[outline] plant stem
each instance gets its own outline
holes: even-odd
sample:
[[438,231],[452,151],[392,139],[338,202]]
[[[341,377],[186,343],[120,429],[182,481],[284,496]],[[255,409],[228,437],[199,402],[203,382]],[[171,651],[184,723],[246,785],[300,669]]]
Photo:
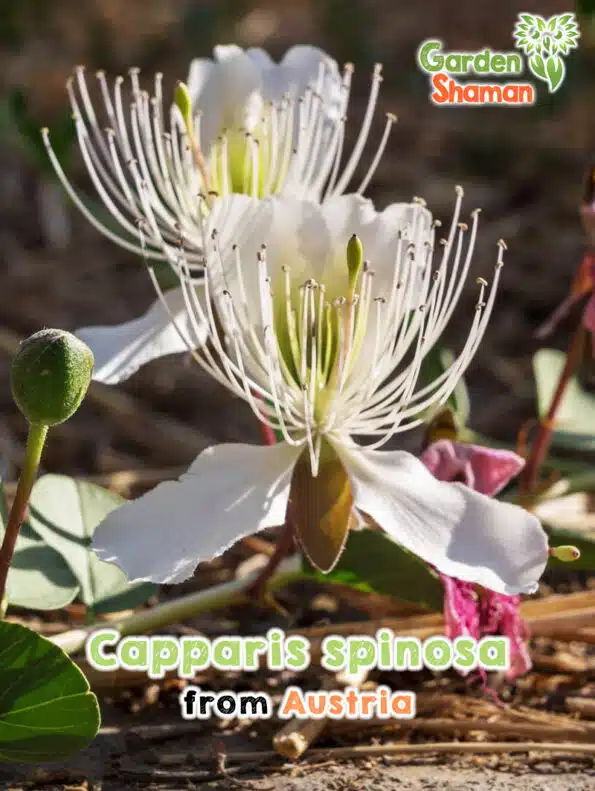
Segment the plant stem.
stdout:
[[8,573],[14,552],[21,525],[24,520],[32,488],[35,481],[48,430],[47,425],[35,424],[30,424],[25,453],[24,465],[19,480],[15,496],[7,523],[3,542],[0,551],[0,602],[3,600]]
[[551,442],[555,418],[561,403],[566,388],[580,360],[585,336],[585,332],[581,322],[575,332],[566,359],[564,367],[558,381],[547,415],[539,421],[539,429],[526,465],[520,477],[520,485],[523,496],[531,495],[537,487],[540,469],[547,455]]
[[[257,581],[260,573],[256,572],[245,578],[232,581],[170,601],[165,602],[153,608],[140,611],[129,616],[115,621],[101,621],[84,628],[71,630],[51,638],[52,642],[57,645],[68,654],[75,654],[82,650],[89,635],[100,628],[114,628],[123,636],[155,631],[165,626],[206,612],[210,612],[246,600],[246,590]],[[304,576],[299,555],[287,559],[269,579],[267,585],[268,590],[279,588]]]
[[284,527],[275,547],[273,554],[269,557],[266,565],[255,580],[245,590],[246,595],[257,599],[261,598],[265,590],[267,583],[284,559],[290,552],[293,547],[293,533],[291,525],[288,522]]
[[266,445],[272,445],[276,444],[276,435],[274,429],[264,423],[261,423],[261,432],[263,436],[265,446]]
[[511,502],[527,506],[561,498],[576,493],[590,493],[595,491],[595,471],[591,470],[584,470],[581,472],[558,479],[546,488],[535,492],[522,494],[520,491],[512,491],[498,497],[504,501]]

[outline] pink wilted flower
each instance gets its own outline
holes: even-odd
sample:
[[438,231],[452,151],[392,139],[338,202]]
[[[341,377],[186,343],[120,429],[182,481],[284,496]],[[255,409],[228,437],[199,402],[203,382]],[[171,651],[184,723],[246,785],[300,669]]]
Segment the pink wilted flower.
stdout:
[[[444,615],[447,636],[451,639],[464,635],[478,639],[483,636],[499,634],[508,637],[510,641],[510,666],[506,678],[512,679],[528,671],[532,667],[527,645],[529,631],[518,611],[520,595],[504,595],[440,573],[444,588]],[[461,443],[447,439],[441,439],[428,446],[420,458],[430,472],[439,480],[453,482],[457,481],[485,495],[493,497],[514,477],[518,474],[524,465],[524,460],[514,452]]]

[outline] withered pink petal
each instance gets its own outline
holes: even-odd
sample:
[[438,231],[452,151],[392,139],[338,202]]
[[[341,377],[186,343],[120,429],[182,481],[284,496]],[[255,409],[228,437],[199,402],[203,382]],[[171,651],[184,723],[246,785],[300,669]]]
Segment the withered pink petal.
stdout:
[[505,676],[511,680],[529,671],[532,665],[528,644],[529,630],[518,609],[521,601],[520,596],[508,596],[486,590],[480,603],[479,628],[482,635],[495,634],[507,637],[510,641],[510,666]]
[[460,478],[463,471],[463,466],[458,456],[456,446],[460,444],[446,439],[442,439],[431,444],[425,449],[421,455],[421,460],[429,471],[439,480],[448,482]]
[[468,636],[478,640],[485,636],[494,635],[507,637],[510,642],[510,665],[506,673],[507,679],[511,680],[529,671],[532,666],[528,645],[529,631],[519,612],[520,596],[506,596],[484,588],[480,594],[473,584],[441,574],[440,577],[444,587],[444,614],[446,635],[452,640],[462,636]]
[[440,578],[444,587],[444,594],[443,605],[446,635],[449,639],[453,640],[461,636],[469,636],[479,640],[480,634],[478,601],[474,585],[448,576],[440,573]]
[[474,486],[475,490],[490,496],[494,496],[516,476],[523,468],[525,463],[524,459],[514,452],[509,450],[489,448],[477,445],[459,445],[462,453],[467,455],[472,467],[475,479]]
[[461,443],[443,439],[431,444],[421,455],[421,460],[435,477],[443,481],[459,481],[483,494],[494,496],[513,478],[520,472],[524,465],[524,460],[517,454],[512,451]]

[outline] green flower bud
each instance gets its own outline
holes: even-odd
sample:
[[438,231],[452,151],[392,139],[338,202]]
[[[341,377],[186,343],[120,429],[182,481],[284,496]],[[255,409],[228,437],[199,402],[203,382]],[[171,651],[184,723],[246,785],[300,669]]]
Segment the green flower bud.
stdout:
[[45,329],[34,334],[22,342],[20,349],[13,362],[11,372],[11,384],[13,399],[30,424],[52,426],[63,422],[71,417],[81,404],[91,381],[94,363],[93,353],[83,342],[69,332],[53,329]]

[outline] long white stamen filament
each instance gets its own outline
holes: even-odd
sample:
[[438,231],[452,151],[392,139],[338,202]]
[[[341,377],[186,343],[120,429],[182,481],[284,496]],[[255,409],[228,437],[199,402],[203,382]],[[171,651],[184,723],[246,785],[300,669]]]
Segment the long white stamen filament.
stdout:
[[381,64],[377,64],[374,70],[371,89],[369,96],[368,103],[358,138],[340,179],[332,194],[336,196],[342,193],[348,186],[358,164],[366,144],[372,124],[373,117],[379,93],[382,76],[381,74],[382,68]]
[[[210,108],[194,107],[191,129],[184,128],[177,106],[171,105],[167,127],[164,121],[162,74],[155,75],[152,95],[141,89],[140,70],[131,67],[128,72],[130,102],[124,96],[125,77],[118,76],[111,87],[103,70],[96,73],[98,101],[95,105],[85,68],[77,67],[66,87],[74,115],[79,145],[93,186],[115,224],[94,214],[81,194],[68,179],[56,155],[47,130],[42,135],[51,162],[68,195],[90,223],[113,242],[127,250],[157,261],[171,262],[171,247],[180,227],[184,233],[187,259],[199,266],[204,254],[198,243],[198,195],[215,190],[222,196],[237,188],[260,198],[289,188],[302,198],[318,200],[337,196],[348,188],[362,155],[372,124],[381,82],[380,65],[375,68],[367,107],[356,142],[342,170],[345,126],[350,95],[353,67],[348,64],[340,78],[333,61],[321,60],[316,75],[299,95],[293,85],[281,99],[265,100],[260,122],[243,144],[232,142],[229,133],[237,134],[237,130],[220,130],[215,141],[204,141],[210,150],[202,151],[201,112]],[[389,115],[381,141],[357,191],[364,192],[380,162],[395,118]],[[141,244],[137,223],[144,218],[150,231]],[[231,178],[231,167],[237,168],[240,159],[239,183]],[[230,110],[241,116],[241,106]],[[150,217],[144,214],[149,205]]]
[[[435,275],[431,293],[431,322],[427,322],[425,329],[427,349],[431,348],[440,335],[457,302],[467,275],[474,247],[477,228],[478,212],[473,212],[473,225],[463,272],[459,273],[459,263],[462,252],[462,241],[467,226],[458,223],[462,198],[462,188],[456,187],[457,198],[451,227],[440,265]],[[401,305],[400,301],[395,307],[394,312],[387,312],[383,330],[383,334],[386,340],[379,356],[382,362],[376,375],[374,396],[369,398],[368,402],[370,410],[377,411],[393,401],[403,383],[406,372],[397,375],[383,387],[378,387],[379,383],[388,379],[400,363],[410,347],[411,342],[418,330],[420,317],[416,315],[408,324],[405,320],[414,307],[410,295],[415,278],[408,276],[408,286],[397,288],[399,296],[408,291]],[[430,246],[424,265],[426,274],[421,294],[421,301],[426,300],[431,268],[431,255],[432,251]],[[449,275],[447,271],[450,260],[450,250],[457,229],[459,234],[454,261]],[[397,339],[393,341],[397,329],[393,324],[393,332],[389,332],[389,322],[400,321],[400,329]],[[410,249],[413,256],[409,259],[408,271],[415,265],[414,244]],[[449,277],[449,284],[444,295],[444,280]]]
[[[342,158],[345,139],[345,126],[347,118],[347,110],[350,98],[352,79],[354,69],[353,64],[347,63],[344,68],[342,87],[342,100],[339,123],[336,131],[337,135],[333,145],[327,158],[329,165],[332,169],[325,193],[325,200],[333,194],[339,173],[339,169]],[[326,173],[325,171],[320,183],[322,185],[326,179]]]
[[367,172],[356,191],[359,194],[363,194],[369,185],[377,169],[386,148],[392,127],[398,118],[393,114],[388,114],[383,135],[373,160],[369,167]]
[[[192,327],[196,335],[206,323],[211,344],[190,350],[201,366],[248,404],[256,416],[294,446],[307,445],[313,471],[318,469],[321,437],[358,435],[369,438],[371,449],[382,447],[392,436],[422,423],[426,411],[444,403],[469,365],[485,331],[494,303],[505,246],[500,243],[492,285],[479,278],[479,294],[467,339],[459,355],[445,372],[425,386],[417,387],[421,366],[457,302],[469,269],[477,233],[479,211],[472,212],[470,228],[459,222],[461,193],[458,189],[453,221],[436,269],[432,267],[435,227],[421,226],[419,209],[395,245],[395,270],[388,290],[384,280],[379,294],[372,268],[366,263],[354,281],[351,291],[328,302],[324,285],[312,279],[298,285],[292,280],[291,265],[270,259],[270,251],[263,245],[254,260],[242,256],[242,245],[220,250],[218,233],[209,230],[209,216],[202,217],[203,247],[207,252],[203,295],[200,299],[181,242],[178,251],[178,269]],[[234,229],[257,224],[253,210],[247,208],[244,215],[234,219]],[[247,279],[257,283],[257,304],[248,297]],[[226,211],[223,207],[216,218],[225,227]]]
[[[201,366],[250,406],[256,416],[292,444],[308,446],[313,471],[318,465],[323,434],[367,434],[378,448],[392,435],[420,423],[423,412],[445,402],[470,362],[484,333],[494,301],[502,258],[501,247],[490,290],[483,282],[468,338],[450,368],[426,386],[417,386],[422,363],[453,315],[469,273],[477,234],[478,216],[474,211],[469,227],[460,221],[462,190],[458,189],[452,223],[442,248],[435,244],[435,225],[429,231],[425,213],[415,208],[394,248],[394,269],[378,288],[373,275],[374,260],[360,270],[343,294],[337,294],[336,284],[308,280],[301,262],[279,261],[263,247],[257,257],[253,250],[255,219],[251,209],[239,216],[216,199],[238,189],[257,199],[287,189],[292,195],[316,202],[337,196],[350,186],[368,143],[382,82],[380,66],[375,69],[365,113],[353,149],[344,156],[345,128],[353,71],[348,65],[339,79],[333,64],[322,60],[313,79],[298,92],[293,84],[281,98],[262,97],[257,118],[246,116],[244,107],[226,108],[226,119],[242,117],[249,129],[240,132],[240,123],[210,132],[209,108],[193,107],[186,116],[177,105],[164,112],[161,74],[156,76],[152,95],[142,90],[138,69],[129,70],[129,102],[120,77],[111,87],[102,71],[96,74],[100,105],[94,105],[84,69],[78,68],[67,86],[82,156],[95,190],[120,231],[96,218],[67,179],[44,130],[43,138],[50,160],[69,195],[91,223],[119,245],[145,257],[162,305],[168,307],[149,262],[166,261],[179,279],[188,314],[185,331],[174,316],[171,320]],[[359,182],[358,193],[365,191],[380,163],[395,119],[389,115],[379,144]],[[237,247],[230,251],[229,235],[213,233],[213,227],[225,231],[231,225]],[[210,343],[200,347],[197,341],[206,328]]]

